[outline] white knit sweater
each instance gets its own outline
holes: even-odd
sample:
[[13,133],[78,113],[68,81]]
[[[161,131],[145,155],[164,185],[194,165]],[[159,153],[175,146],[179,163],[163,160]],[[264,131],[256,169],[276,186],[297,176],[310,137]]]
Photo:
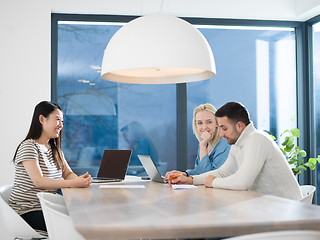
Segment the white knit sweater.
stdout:
[[255,129],[252,122],[250,123],[241,134],[236,143],[231,147],[229,155],[226,161],[219,169],[202,174],[193,176],[194,182],[195,185],[203,184],[206,176],[213,175],[217,178],[212,183],[213,188],[221,188],[235,190],[249,190],[271,195],[287,198],[295,200],[300,200],[302,196],[298,183],[285,157],[282,153],[280,149],[267,133]]

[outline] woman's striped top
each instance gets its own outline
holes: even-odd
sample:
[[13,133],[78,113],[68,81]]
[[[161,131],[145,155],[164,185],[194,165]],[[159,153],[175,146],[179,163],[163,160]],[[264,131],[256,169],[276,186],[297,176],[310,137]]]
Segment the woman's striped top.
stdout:
[[50,148],[46,153],[36,141],[32,139],[27,140],[23,141],[21,145],[19,146],[15,160],[15,173],[14,184],[9,200],[9,204],[17,213],[21,215],[28,212],[32,211],[41,210],[41,206],[37,194],[39,192],[46,192],[55,193],[57,190],[48,190],[36,188],[24,167],[22,163],[24,161],[38,161],[40,167],[43,175],[45,177],[56,179],[62,179],[62,170],[57,169],[57,167],[54,161],[52,150]]

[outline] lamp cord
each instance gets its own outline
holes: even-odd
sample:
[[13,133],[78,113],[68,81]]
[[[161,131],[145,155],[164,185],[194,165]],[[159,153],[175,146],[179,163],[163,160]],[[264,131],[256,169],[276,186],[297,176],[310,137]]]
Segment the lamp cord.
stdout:
[[164,0],[162,0],[161,3],[159,13],[160,15],[163,11],[161,10],[163,10],[163,6]]

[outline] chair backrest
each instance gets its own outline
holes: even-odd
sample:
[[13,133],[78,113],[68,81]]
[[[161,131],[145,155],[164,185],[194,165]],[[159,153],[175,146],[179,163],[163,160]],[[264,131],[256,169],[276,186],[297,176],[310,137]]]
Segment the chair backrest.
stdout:
[[300,188],[303,198],[299,201],[307,203],[312,204],[313,196],[316,189],[316,187],[311,185],[302,185],[304,186],[300,186]]
[[64,204],[60,204],[62,196],[55,194],[41,192],[37,194],[40,201],[44,216],[48,233],[49,239],[52,240],[63,240],[67,239],[78,240],[82,240],[84,239],[76,230],[69,215],[66,207]]
[[9,237],[23,238],[27,239],[36,238],[43,238],[43,236],[38,233],[31,227],[30,227],[28,223],[8,205],[8,202],[13,185],[6,185],[0,187],[0,220],[1,238],[2,238],[4,234]]
[[228,240],[280,240],[278,239],[285,240],[305,240],[303,239],[312,240],[319,240],[320,238],[320,231],[302,230],[292,230],[288,231],[284,231],[266,232],[253,234],[249,234],[235,237],[228,238]]

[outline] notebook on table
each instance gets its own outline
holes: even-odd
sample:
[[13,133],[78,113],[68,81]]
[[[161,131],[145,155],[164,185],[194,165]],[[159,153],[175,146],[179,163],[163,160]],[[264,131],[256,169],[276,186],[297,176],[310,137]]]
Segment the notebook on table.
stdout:
[[164,177],[162,177],[158,169],[149,155],[138,155],[138,157],[140,161],[145,169],[151,180],[156,182],[165,183]]
[[116,182],[123,181],[125,177],[129,162],[132,151],[133,150],[107,150],[109,149],[105,150],[102,158],[97,176],[92,178],[92,183],[114,182]]

